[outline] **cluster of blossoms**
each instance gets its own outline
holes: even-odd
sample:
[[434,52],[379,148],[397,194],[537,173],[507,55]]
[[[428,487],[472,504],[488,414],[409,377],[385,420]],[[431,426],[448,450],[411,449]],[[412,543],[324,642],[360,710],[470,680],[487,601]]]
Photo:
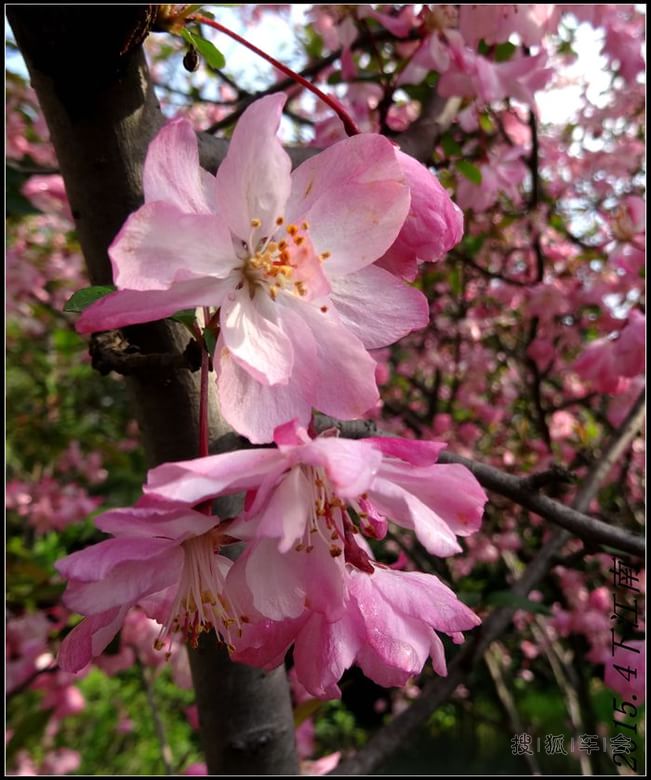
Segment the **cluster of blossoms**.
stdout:
[[[367,136],[346,141],[341,119],[321,114],[298,88],[289,88],[285,122],[303,114],[310,124],[296,125],[296,137],[331,152],[292,173],[275,135],[283,99],[279,95],[247,111],[235,133],[229,164],[215,178],[200,169],[192,127],[223,121],[238,103],[238,92],[222,83],[216,96],[220,102],[164,106],[177,117],[152,144],[145,172],[146,207],[130,219],[111,251],[119,293],[85,313],[81,328],[89,331],[164,316],[180,307],[205,306],[198,320],[219,342],[213,358],[222,404],[231,423],[254,441],[302,450],[299,459],[248,483],[227,483],[219,469],[239,469],[239,458],[179,464],[177,473],[155,471],[137,507],[106,514],[97,525],[115,536],[70,563],[70,606],[88,616],[63,645],[61,666],[82,672],[54,671],[51,650],[70,615],[18,610],[7,624],[8,694],[38,689],[37,705],[51,712],[48,741],[61,729],[61,719],[86,707],[77,683],[92,663],[108,675],[126,671],[137,658],[153,671],[169,665],[178,687],[192,686],[183,641],[215,629],[238,659],[270,669],[294,645],[290,680],[296,703],[312,696],[337,696],[341,670],[357,662],[377,682],[400,684],[431,655],[437,672],[445,669],[436,630],[459,640],[465,618],[449,590],[413,567],[429,569],[411,530],[445,555],[455,551],[456,521],[468,508],[478,527],[482,495],[467,473],[431,463],[409,464],[408,447],[383,457],[371,480],[350,491],[305,449],[316,445],[344,465],[346,456],[337,443],[369,446],[304,433],[314,406],[337,416],[379,416],[393,435],[449,441],[457,452],[521,473],[598,456],[604,431],[620,426],[644,389],[644,307],[645,212],[639,171],[645,154],[641,130],[644,17],[631,6],[316,6],[307,14],[327,49],[342,56],[313,77],[335,92]],[[42,212],[16,221],[8,251],[9,312],[18,332],[47,341],[58,335],[50,321],[84,274],[61,176],[37,174],[20,186],[20,193]],[[107,477],[101,462],[74,447],[59,460],[40,452],[36,467],[9,481],[6,506],[38,536],[78,523],[99,505],[86,489]],[[562,597],[549,620],[536,616],[550,638],[589,643],[588,662],[606,665],[605,683],[629,701],[644,694],[643,672],[625,687],[610,655],[611,604],[603,584],[610,564],[608,556],[597,578],[557,568]],[[571,125],[548,124],[536,108],[535,93],[575,81],[562,67],[574,57],[566,13],[603,30],[602,53],[615,63],[608,102],[585,101]],[[434,153],[444,184],[467,213],[466,240],[443,267],[428,271],[422,287],[432,293],[428,311],[421,295],[402,283],[415,280],[421,260],[437,260],[462,237],[462,218],[431,172],[372,132],[403,132],[426,108],[414,95],[433,70],[438,74],[436,91],[458,107]],[[547,532],[543,518],[531,514],[527,525],[499,498],[493,513],[447,564],[453,589],[479,565],[491,576],[517,556],[524,561]],[[57,167],[35,97],[9,81],[8,154],[20,165]],[[640,436],[610,473],[591,511],[636,518],[643,503],[644,443]],[[522,609],[514,618],[521,653],[501,645],[514,674],[533,682],[546,646],[531,629],[534,615]],[[36,761],[16,746],[25,730],[9,728],[18,774],[63,773],[79,769],[79,753],[46,745]],[[433,475],[446,502],[435,505],[423,486],[393,481],[412,498],[378,495],[390,458],[401,468]],[[529,372],[536,365],[549,442],[525,423]],[[206,516],[210,496],[249,490],[245,511],[238,518]],[[169,45],[149,36],[150,69],[165,102]],[[377,702],[397,712],[420,691],[413,680]],[[369,63],[360,42],[379,25],[387,43]],[[314,751],[313,725],[308,718],[296,735],[301,756]],[[529,206],[536,143],[543,203]],[[329,771],[339,757],[337,752],[308,767],[312,775]],[[246,547],[235,565],[219,551],[235,541]],[[475,493],[464,508],[449,503],[456,490]],[[240,13],[254,16],[283,6],[244,6]],[[559,598],[547,590],[528,594],[533,603]],[[431,510],[454,532],[439,537]],[[471,180],[456,167],[460,159],[476,167]],[[123,713],[116,731],[138,730]],[[48,396],[48,418],[59,415],[58,400]],[[581,544],[572,539],[563,553],[577,556]],[[199,728],[196,707],[186,712],[193,728]],[[185,774],[207,774],[206,765],[193,765]],[[121,600],[105,596],[119,580]],[[532,244],[538,235],[545,272]],[[388,346],[412,329],[396,351]],[[444,627],[446,603],[455,617]],[[384,387],[381,405],[373,381]]]
[[[431,656],[437,673],[445,674],[444,648],[436,630],[457,641],[480,620],[434,575],[397,571],[375,560],[366,539],[383,539],[390,521],[412,530],[429,553],[442,556],[460,552],[457,536],[467,536],[479,528],[486,494],[465,467],[435,463],[443,444],[377,437],[356,441],[325,435],[313,439],[293,421],[275,430],[275,448],[240,451],[159,466],[149,472],[143,496],[133,508],[110,510],[95,519],[99,529],[115,537],[64,558],[56,567],[70,581],[64,597],[66,606],[87,616],[64,641],[58,660],[63,669],[79,670],[106,647],[121,626],[130,607],[138,604],[162,625],[156,644],[163,648],[178,630],[194,645],[202,633],[214,630],[227,643],[235,659],[270,669],[279,664],[292,643],[298,680],[312,695],[326,698],[339,695],[337,683],[344,671],[355,662],[380,685],[403,685]],[[247,490],[246,509],[236,518],[221,519],[198,510],[210,499]],[[222,546],[244,539],[246,548],[235,563],[219,553]]]
[[[162,318],[181,309],[203,307],[203,323],[215,336],[214,364],[222,412],[234,428],[255,443],[273,442],[275,446],[164,464],[150,471],[142,497],[134,507],[107,511],[95,519],[98,528],[114,537],[58,561],[57,570],[69,580],[63,603],[86,617],[61,644],[60,667],[76,672],[104,650],[135,604],[162,625],[155,645],[170,648],[178,631],[196,646],[201,633],[215,631],[236,659],[269,669],[279,664],[292,644],[297,681],[314,697],[338,697],[338,679],[354,662],[379,685],[403,685],[431,658],[438,674],[447,673],[440,631],[456,642],[480,621],[435,575],[395,570],[377,560],[366,539],[383,540],[391,522],[411,530],[431,555],[447,556],[462,552],[458,540],[478,530],[487,496],[466,467],[436,463],[444,444],[375,437],[353,442],[327,433],[312,439],[306,429],[314,409],[346,420],[360,416],[377,404],[376,363],[367,350],[385,347],[429,320],[425,295],[404,282],[415,278],[419,262],[437,260],[462,237],[462,215],[433,175],[378,134],[360,135],[344,140],[292,170],[290,160],[276,135],[285,95],[273,95],[255,102],[243,115],[215,178],[200,168],[196,138],[190,124],[181,118],[168,123],[150,146],[144,169],[145,205],[128,219],[110,250],[117,290],[85,309],[77,326],[84,333]],[[237,517],[218,518],[210,513],[212,499],[246,491],[245,510]],[[247,544],[235,563],[221,553],[222,546],[243,541]]]

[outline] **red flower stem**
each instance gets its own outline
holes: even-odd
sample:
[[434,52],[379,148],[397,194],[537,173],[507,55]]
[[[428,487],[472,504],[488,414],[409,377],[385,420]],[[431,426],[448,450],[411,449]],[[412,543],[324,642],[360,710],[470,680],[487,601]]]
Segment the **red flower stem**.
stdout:
[[[208,393],[209,363],[210,357],[203,335],[200,340],[201,352],[200,385],[199,416],[199,457],[206,457],[209,453],[209,436],[208,413]],[[209,313],[207,309],[204,309],[204,319],[207,323],[209,319]]]
[[[201,349],[200,386],[199,411],[199,457],[206,457],[209,453],[208,395],[208,385],[210,366],[210,357],[201,328],[195,321],[192,327],[193,334]],[[194,509],[209,516],[212,514],[212,498],[197,505]],[[209,310],[204,307],[204,322],[209,320]]]
[[202,345],[200,388],[199,419],[199,457],[205,457],[209,454],[208,439],[208,387],[209,365],[209,354],[205,347]]
[[334,111],[343,123],[348,137],[362,133],[357,125],[336,98],[323,92],[317,87],[302,76],[289,68],[233,31],[225,27],[216,21],[200,15],[196,15],[187,20],[207,25],[229,36],[249,49],[267,61],[284,74],[293,79],[314,94]]

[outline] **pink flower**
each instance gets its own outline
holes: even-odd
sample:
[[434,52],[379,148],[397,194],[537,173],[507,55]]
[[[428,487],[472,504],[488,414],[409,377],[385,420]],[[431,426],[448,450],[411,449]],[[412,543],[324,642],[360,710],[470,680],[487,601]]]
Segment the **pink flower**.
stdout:
[[645,252],[637,247],[628,244],[616,248],[609,257],[609,261],[619,270],[630,276],[635,277],[638,282],[641,282],[640,275],[645,265]]
[[24,184],[21,189],[22,194],[27,198],[40,210],[47,214],[56,214],[64,217],[71,222],[73,220],[62,176],[56,174],[52,175],[33,175]]
[[494,63],[465,46],[460,36],[452,31],[448,31],[447,35],[450,42],[450,64],[441,77],[437,86],[438,93],[444,97],[458,96],[477,97],[485,104],[511,96],[532,106],[535,92],[543,88],[552,76],[552,69],[546,67],[547,55],[543,50],[534,56],[515,57],[507,62]]
[[435,30],[432,34],[425,38],[416,52],[398,78],[397,83],[400,87],[404,84],[419,84],[432,69],[441,72],[446,71],[450,65],[450,51],[439,32]]
[[443,444],[388,438],[372,438],[356,441],[324,436],[312,440],[294,421],[275,430],[276,450],[241,451],[159,466],[149,472],[145,492],[169,500],[193,503],[244,489],[252,490],[245,514],[228,529],[236,537],[253,541],[238,561],[237,570],[252,593],[254,610],[274,620],[301,616],[307,601],[311,609],[323,613],[330,621],[340,618],[345,607],[344,570],[347,562],[369,572],[368,556],[355,537],[358,531],[372,538],[383,538],[389,520],[410,529],[431,554],[446,556],[462,551],[456,537],[474,533],[480,526],[486,495],[470,472],[462,466],[435,464]]
[[480,184],[475,184],[463,176],[459,177],[457,189],[457,200],[462,209],[472,208],[476,211],[483,211],[491,207],[498,199],[500,194],[504,193],[515,203],[519,202],[520,198],[519,186],[527,175],[527,169],[522,159],[523,149],[516,147],[499,147],[490,151],[488,162],[479,166],[482,178]]
[[629,316],[629,321],[620,332],[617,338],[603,338],[591,342],[573,365],[574,370],[584,379],[591,380],[595,388],[601,392],[615,394],[625,392],[629,384],[627,380],[644,373],[646,336],[645,315],[634,309]]
[[418,264],[425,261],[432,262],[442,259],[446,253],[460,241],[463,234],[463,212],[451,199],[434,174],[413,158],[399,151],[397,155],[411,192],[411,203],[409,212],[397,238],[388,250],[376,264],[407,280],[415,279],[418,269]]
[[278,665],[290,645],[294,644],[293,654],[297,679],[315,697],[327,699],[340,697],[338,682],[346,669],[356,663],[370,679],[383,686],[403,686],[411,676],[420,673],[428,657],[432,658],[434,670],[444,677],[447,673],[443,644],[435,631],[447,632],[456,642],[463,641],[460,632],[476,627],[480,622],[479,618],[456,598],[453,592],[431,574],[395,571],[373,563],[368,572],[346,565],[346,588],[348,596],[346,610],[340,619],[331,622],[323,615],[308,609],[299,618],[273,623],[268,621],[246,625],[242,638],[237,640],[233,659],[270,669]]
[[618,339],[613,346],[615,365],[617,371],[623,376],[631,378],[644,373],[645,368],[646,344],[646,319],[644,314],[637,309],[630,312],[628,324],[621,331]]
[[81,756],[77,751],[63,747],[47,753],[44,758],[41,773],[48,775],[61,775],[74,772],[79,769],[81,762]]
[[606,39],[603,51],[619,62],[619,72],[624,79],[629,82],[634,82],[638,74],[645,71],[645,63],[642,53],[642,43],[644,36],[644,30],[636,25],[624,22],[620,20],[610,19],[606,27]]
[[183,773],[185,775],[208,775],[207,765],[203,762],[195,762],[187,767]]
[[95,656],[101,653],[121,627],[128,609],[136,603],[149,599],[149,606],[163,625],[157,643],[160,647],[173,631],[180,630],[194,643],[201,631],[215,630],[228,642],[232,626],[239,626],[241,618],[234,601],[223,602],[222,592],[227,572],[233,562],[215,553],[223,539],[218,519],[177,505],[158,504],[145,497],[135,507],[108,511],[96,519],[96,527],[114,537],[72,554],[57,562],[56,568],[69,582],[63,598],[67,608],[88,616],[63,640],[58,657],[60,669],[73,672],[80,670]]
[[636,236],[641,235],[645,232],[646,214],[646,205],[644,200],[637,196],[628,196],[616,210],[612,222],[612,232],[617,239],[623,242],[631,242]]
[[476,46],[482,38],[489,45],[507,41],[512,33],[517,33],[525,46],[539,45],[544,35],[554,30],[558,20],[558,13],[554,4],[518,4],[508,5],[462,4],[459,10],[459,29],[466,42],[471,46]]
[[307,424],[313,406],[340,419],[356,418],[375,405],[378,397],[373,361],[366,350],[386,346],[429,320],[425,297],[372,263],[384,254],[397,237],[409,209],[409,190],[392,144],[380,135],[364,134],[337,143],[290,172],[291,163],[276,134],[286,96],[280,93],[254,102],[240,118],[226,156],[215,177],[200,169],[196,137],[189,123],[181,119],[168,123],[150,145],[144,169],[145,205],[130,216],[110,249],[117,291],[96,302],[81,315],[77,327],[83,333],[163,318],[181,309],[200,306],[219,308],[220,333],[215,358],[221,408],[230,425],[254,442],[271,441],[274,427],[294,417]]
[[301,762],[301,774],[314,776],[323,775],[328,775],[339,763],[341,756],[341,752],[337,751],[313,760],[305,760]]

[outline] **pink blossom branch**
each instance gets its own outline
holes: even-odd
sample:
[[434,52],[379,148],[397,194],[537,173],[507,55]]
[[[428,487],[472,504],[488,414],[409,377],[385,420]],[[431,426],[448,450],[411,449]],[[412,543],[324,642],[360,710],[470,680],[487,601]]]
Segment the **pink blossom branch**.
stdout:
[[268,62],[281,72],[311,92],[334,111],[343,123],[346,133],[350,136],[356,135],[361,132],[357,125],[337,99],[325,93],[309,81],[235,32],[222,25],[217,21],[201,15],[196,15],[188,21],[195,21],[209,26],[227,35],[246,47]]

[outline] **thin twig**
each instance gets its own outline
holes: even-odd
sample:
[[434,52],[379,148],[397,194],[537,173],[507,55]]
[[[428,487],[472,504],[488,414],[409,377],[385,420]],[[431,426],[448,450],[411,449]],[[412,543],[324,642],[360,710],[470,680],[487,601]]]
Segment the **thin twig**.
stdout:
[[165,774],[169,775],[173,774],[172,766],[173,760],[170,747],[166,739],[163,725],[159,715],[154,695],[153,687],[148,675],[147,671],[139,658],[137,658],[136,662],[144,688],[147,700],[152,716],[156,736],[159,746],[161,758],[163,765]]
[[[494,684],[497,695],[508,719],[511,730],[516,734],[523,733],[523,725],[513,697],[505,681],[501,663],[502,655],[499,650],[496,642],[485,653],[484,660]],[[541,774],[540,768],[534,754],[525,752],[523,756],[532,774],[537,775]]]

